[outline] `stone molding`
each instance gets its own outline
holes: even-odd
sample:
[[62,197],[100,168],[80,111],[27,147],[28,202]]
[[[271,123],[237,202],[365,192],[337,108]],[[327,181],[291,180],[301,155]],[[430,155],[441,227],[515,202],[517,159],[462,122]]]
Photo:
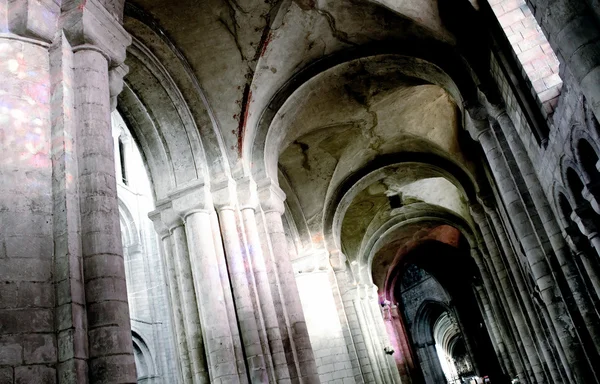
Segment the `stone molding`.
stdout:
[[59,25],[64,31],[65,35],[75,51],[83,49],[95,49],[99,51],[107,58],[110,68],[115,68],[120,66],[125,60],[127,47],[131,44],[132,40],[130,36],[119,22],[102,6],[98,0],[87,0],[84,2],[70,2],[63,6],[62,13],[59,20]]

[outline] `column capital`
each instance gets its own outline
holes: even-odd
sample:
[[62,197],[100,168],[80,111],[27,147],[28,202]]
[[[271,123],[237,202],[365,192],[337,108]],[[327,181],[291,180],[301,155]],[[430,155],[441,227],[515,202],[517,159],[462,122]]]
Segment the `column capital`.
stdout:
[[346,264],[347,258],[345,254],[340,250],[339,249],[335,249],[330,251],[329,252],[329,261],[331,266],[335,272],[340,271],[345,271],[347,268]]
[[480,222],[484,220],[485,220],[485,211],[483,205],[478,202],[471,202],[469,205],[469,210],[475,221],[479,223]]
[[571,250],[576,253],[581,253],[585,246],[584,241],[588,241],[583,235],[579,229],[575,224],[571,223],[570,225],[566,227],[563,231],[563,236]]
[[157,202],[156,209],[153,211],[148,213],[148,217],[152,220],[156,231],[162,239],[170,235],[172,229],[183,224],[183,221],[180,214],[174,210],[172,202],[170,201],[165,201]]
[[126,48],[130,45],[132,40],[130,36],[119,22],[98,0],[87,0],[82,2],[78,1],[69,1],[63,2],[62,9],[62,13],[59,20],[59,24],[64,31],[65,35],[75,51],[83,49],[94,49],[100,51],[108,59],[110,69],[120,66],[125,61],[126,53]]
[[576,223],[582,233],[590,240],[598,235],[598,229],[594,220],[595,212],[592,212],[592,208],[590,204],[585,205],[576,207],[571,214],[571,220]]
[[485,108],[479,104],[472,105],[465,105],[465,109],[467,110],[466,129],[474,140],[479,141],[480,136],[486,132],[490,129],[488,118],[488,114]]
[[600,196],[600,182],[596,182],[594,183],[589,183],[584,186],[582,193],[583,198],[587,200],[591,205],[594,210],[600,215],[600,202],[597,196]]
[[477,195],[477,199],[478,203],[482,206],[486,213],[491,214],[489,213],[495,212],[496,204],[496,202],[493,196],[494,195],[489,194],[487,195]]
[[237,196],[239,205],[241,210],[248,209],[256,210],[259,205],[258,189],[257,185],[251,177],[247,176],[236,181],[237,191]]
[[488,102],[485,103],[485,108],[489,117],[497,121],[501,116],[506,115],[507,115],[507,112],[504,104],[492,104]]
[[129,71],[129,67],[123,63],[118,66],[113,68],[109,72],[109,83],[110,103],[111,111],[115,111],[117,104],[117,97],[123,89],[123,81],[124,77]]
[[232,178],[227,178],[217,183],[212,185],[211,192],[213,203],[216,209],[220,211],[223,210],[234,210],[237,204],[236,191],[236,183]]
[[0,20],[0,33],[8,33],[26,39],[30,39],[38,43],[47,44],[51,43],[56,34],[59,17],[61,12],[60,3],[53,0],[22,0],[18,1],[6,1],[0,2],[0,15],[4,15]]
[[281,215],[284,213],[285,209],[284,203],[286,196],[283,190],[278,186],[276,182],[269,178],[266,178],[257,182],[258,188],[258,195],[260,204],[262,208],[265,212],[277,212]]
[[208,186],[201,181],[196,180],[181,187],[169,194],[172,205],[172,209],[180,215],[184,219],[190,214],[200,211],[208,211],[213,209],[213,203],[211,194]]

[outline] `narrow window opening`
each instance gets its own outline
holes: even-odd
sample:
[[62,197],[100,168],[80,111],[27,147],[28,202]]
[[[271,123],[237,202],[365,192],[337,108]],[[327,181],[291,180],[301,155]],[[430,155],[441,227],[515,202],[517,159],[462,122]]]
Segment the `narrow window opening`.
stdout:
[[490,4],[504,32],[512,47],[524,74],[529,81],[532,94],[537,97],[547,117],[552,115],[557,105],[562,85],[562,80],[559,75],[559,61],[531,11],[524,0],[491,0]]
[[121,170],[122,182],[126,185],[128,185],[128,183],[126,165],[125,160],[126,162],[125,147],[124,143],[121,136],[118,140],[118,145],[120,162]]

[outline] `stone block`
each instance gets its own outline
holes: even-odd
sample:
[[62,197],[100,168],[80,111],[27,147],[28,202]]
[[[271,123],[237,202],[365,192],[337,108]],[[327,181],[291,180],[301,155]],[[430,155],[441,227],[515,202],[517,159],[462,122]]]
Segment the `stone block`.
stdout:
[[91,359],[89,362],[89,376],[94,377],[96,383],[133,383],[137,382],[135,371],[135,364],[132,355],[116,355],[114,356],[108,356],[101,359]]
[[13,384],[13,368],[11,367],[4,367],[0,368],[0,384]]
[[54,299],[54,293],[55,291],[53,283],[33,282],[22,282],[18,284],[17,306],[20,308],[52,308],[55,306]]
[[87,310],[89,322],[97,326],[111,325],[116,324],[124,326],[130,323],[129,314],[128,303],[123,301],[104,301],[102,302],[94,303],[88,305]]
[[43,365],[31,365],[29,366],[24,366],[16,367],[14,371],[15,379],[15,384],[30,384],[34,383],[39,384],[56,384],[56,369]]
[[49,309],[27,309],[25,310],[0,310],[0,332],[5,334],[14,333],[45,332],[54,332],[53,315],[53,311]]
[[125,355],[133,353],[132,340],[131,333],[121,327],[102,327],[100,328],[88,330],[89,353],[91,359],[101,356],[121,354]]
[[57,356],[57,351],[56,338],[54,334],[33,334],[23,336],[23,356],[25,364],[51,364],[56,362]]
[[17,299],[18,283],[5,282],[0,284],[0,308],[6,309],[7,308],[15,308],[17,305]]
[[107,300],[126,301],[127,293],[125,278],[101,277],[87,282],[85,286],[86,299],[89,305]]
[[0,365],[18,365],[22,363],[22,352],[23,348],[17,336],[8,335],[6,336],[0,336]]
[[7,236],[6,241],[6,251],[8,257],[19,258],[33,258],[48,259],[52,258],[54,245],[51,236]]
[[3,259],[0,259],[0,281],[32,281],[43,282],[50,281],[52,274],[52,261],[45,259],[18,259],[7,258]]

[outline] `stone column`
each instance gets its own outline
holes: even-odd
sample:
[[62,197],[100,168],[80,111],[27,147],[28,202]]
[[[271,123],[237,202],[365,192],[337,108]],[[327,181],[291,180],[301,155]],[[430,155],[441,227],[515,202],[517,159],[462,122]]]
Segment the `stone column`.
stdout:
[[518,302],[516,298],[505,267],[487,221],[483,208],[478,204],[471,204],[471,213],[481,231],[490,259],[492,266],[492,271],[498,279],[500,283],[500,295],[504,297],[505,304],[508,309],[508,314],[514,319],[514,323],[520,339],[530,360],[535,360],[539,365],[538,355],[538,351],[536,351],[533,338],[535,337],[544,359],[547,367],[554,383],[558,383],[563,382],[561,378],[552,355],[541,325],[535,312],[528,311],[533,333],[531,335]]
[[377,356],[378,352],[379,352],[376,346],[376,342],[374,330],[369,319],[369,311],[370,313],[369,305],[365,302],[368,301],[367,293],[361,285],[357,285],[357,293],[358,299],[355,303],[355,309],[360,327],[362,336],[364,340],[370,363],[374,380],[378,384],[385,384],[383,373],[383,369],[380,364],[381,363]]
[[[593,309],[593,304],[585,288],[577,267],[573,261],[555,216],[542,189],[535,170],[512,121],[503,107],[487,105],[489,110],[501,129],[516,161],[519,172],[525,183],[535,207],[535,211],[539,217],[564,276],[569,289],[580,312],[587,329],[593,341],[596,352],[600,354],[600,320]],[[572,319],[567,318],[568,322],[572,323]],[[585,358],[579,355],[578,359]],[[567,295],[568,291],[562,294]]]
[[[259,305],[256,301],[257,294],[255,290],[254,279],[252,275],[253,266],[243,243],[244,233],[238,225],[238,219],[236,210],[235,187],[232,182],[227,182],[226,187],[214,192],[214,199],[222,235],[229,276],[232,288],[236,313],[240,327],[241,338],[243,343],[246,362],[250,375],[250,383],[267,383],[270,378],[274,380],[273,371],[273,365],[267,343],[262,320],[262,315]],[[260,331],[265,335],[265,340],[261,340]]]
[[161,239],[162,251],[162,256],[165,266],[165,279],[167,282],[170,301],[170,312],[175,335],[175,349],[178,357],[177,364],[180,374],[180,380],[185,384],[191,384],[193,380],[184,325],[184,318],[180,296],[180,292],[177,280],[177,274],[173,254],[173,247],[171,239],[171,234],[168,227],[162,220],[160,211],[161,209],[160,207],[155,211],[150,213],[149,215],[153,221],[155,228]]
[[491,309],[487,295],[483,287],[479,284],[473,286],[479,306],[487,329],[491,333],[490,336],[495,352],[500,357],[505,373],[513,378],[516,374],[511,358],[509,358],[504,341],[498,329],[497,321]]
[[356,308],[356,302],[358,298],[357,284],[353,277],[350,269],[346,266],[344,261],[344,268],[335,268],[335,277],[340,294],[345,314],[347,319],[348,329],[350,333],[351,342],[358,360],[359,378],[355,377],[356,383],[367,382],[371,382],[374,380],[373,375],[373,369],[368,355],[365,337],[361,331],[358,315]]
[[229,316],[236,315],[227,313],[223,287],[221,281],[221,275],[213,238],[211,219],[212,200],[207,186],[200,184],[188,186],[170,195],[173,203],[173,209],[181,215],[185,224],[185,229],[190,257],[190,266],[200,313],[200,320],[208,367],[211,380],[235,384],[240,383],[241,379],[237,367],[234,346],[229,323]]
[[273,298],[266,265],[265,257],[263,252],[256,219],[256,211],[258,208],[258,198],[256,185],[250,178],[238,181],[237,186],[238,201],[242,215],[242,219],[248,246],[248,251],[249,261],[252,266],[252,270],[265,328],[276,380],[290,379],[290,374],[285,356],[285,352],[282,340],[282,336],[277,319],[277,313],[273,302]]
[[125,50],[132,40],[117,20],[96,0],[91,0],[81,4],[70,3],[63,6],[61,18],[61,26],[74,52],[73,58],[75,114],[77,127],[78,175],[83,266],[85,285],[89,345],[88,376],[90,383],[100,383],[108,381],[115,383],[130,383],[136,381],[122,249],[115,176],[113,143],[110,117],[111,101],[121,90],[123,76],[128,70],[122,64],[125,58]]
[[264,217],[264,221],[271,247],[271,259],[267,262],[272,264],[270,269],[274,275],[272,279],[277,279],[288,332],[294,360],[298,367],[298,376],[304,383],[316,383],[320,382],[304,316],[292,265],[288,252],[287,240],[285,234],[281,217],[284,212],[284,203],[285,195],[282,190],[269,180],[259,183],[259,197]]
[[[433,338],[417,346],[417,351],[422,368],[426,384],[434,384],[447,383],[445,375],[441,366]],[[431,375],[427,375],[428,372]]]
[[[497,235],[502,249],[507,260],[507,264],[515,283],[515,288],[519,294],[523,303],[526,313],[533,315],[537,312],[534,305],[529,291],[520,270],[519,262],[508,237],[504,229],[504,226],[497,211],[491,199],[483,198],[482,205],[491,222],[491,226]],[[561,348],[557,349],[562,365],[568,369],[567,363]],[[565,379],[568,382],[571,375],[569,370]],[[551,334],[555,334],[552,330],[548,330]],[[546,327],[552,323],[545,322],[548,324]]]
[[[558,293],[552,273],[537,239],[536,234],[527,214],[527,210],[523,202],[510,170],[499,147],[495,137],[486,120],[472,120],[471,128],[472,136],[480,142],[495,178],[499,190],[509,215],[512,219],[518,238],[524,248],[534,281],[541,294],[549,313],[561,344],[558,348],[563,348],[575,376],[575,381],[585,381],[591,374],[585,362],[581,360],[583,356],[581,345],[570,330],[573,326],[565,305]],[[472,118],[482,111],[472,111]]]
[[515,368],[517,375],[522,379],[527,379],[532,383],[536,383],[532,369],[532,365],[528,364],[524,367],[512,338],[512,334],[508,326],[505,321],[504,314],[495,295],[497,291],[494,287],[487,269],[484,264],[480,253],[477,248],[471,248],[471,254],[481,274],[485,289],[489,296],[493,311],[496,315],[496,319],[498,322],[498,326],[505,342],[510,356]]
[[597,258],[593,255],[588,255],[588,253],[593,253],[587,242],[586,236],[583,235],[575,223],[569,223],[569,226],[565,228],[564,236],[575,257],[580,259],[590,280],[596,294],[600,299],[600,273],[599,266],[597,262]]
[[[24,1],[0,1],[0,132],[0,180],[0,282],[0,379],[10,383],[17,382],[54,381],[58,374],[69,375],[70,382],[85,378],[87,347],[85,304],[80,254],[77,188],[72,179],[77,176],[77,159],[71,156],[75,129],[71,114],[73,110],[71,56],[70,46],[59,41],[49,52],[50,42],[55,37],[60,5],[52,1]],[[63,353],[57,354],[58,343],[64,346]]]
[[209,382],[209,377],[208,368],[206,362],[202,332],[202,326],[199,315],[199,307],[196,296],[185,230],[182,222],[177,222],[170,228],[171,234],[171,243],[173,247],[172,255],[174,260],[177,282],[180,294],[180,301],[183,311],[183,323],[187,344],[190,361],[190,366],[193,379],[193,383],[203,384]]
[[369,295],[371,307],[371,311],[375,328],[376,328],[377,332],[380,349],[380,353],[382,364],[386,373],[386,376],[389,382],[399,382],[400,378],[399,371],[396,369],[395,364],[392,364],[393,358],[384,353],[384,348],[390,345],[389,337],[386,331],[383,315],[379,301],[378,288],[375,284],[370,287],[365,287],[367,290]]

